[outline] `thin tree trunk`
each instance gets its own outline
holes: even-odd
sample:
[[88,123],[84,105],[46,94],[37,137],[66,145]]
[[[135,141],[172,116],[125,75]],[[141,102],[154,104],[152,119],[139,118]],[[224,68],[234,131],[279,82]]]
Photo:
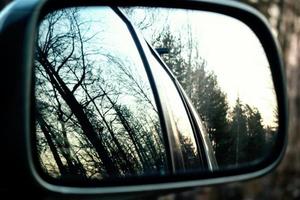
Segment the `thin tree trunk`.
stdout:
[[[116,145],[119,151],[120,155],[123,158],[120,160],[125,161],[126,165],[125,169],[126,168],[128,168],[128,169],[131,174],[135,174],[135,171],[133,166],[132,165],[132,164],[127,158],[126,154],[123,149],[120,143],[116,137],[114,132],[108,123],[103,115],[100,111],[93,99],[88,93],[88,92],[85,87],[84,89],[90,100],[92,100],[92,104],[93,104],[96,110],[100,116],[105,125],[109,132],[112,137],[113,141]],[[122,165],[124,169],[124,165],[122,163]]]
[[84,133],[94,147],[99,156],[102,161],[107,173],[111,176],[115,176],[119,174],[119,172],[113,162],[104,146],[99,139],[97,134],[94,129],[84,112],[81,105],[78,102],[70,90],[51,65],[48,61],[46,57],[40,49],[38,49],[38,60],[43,67],[50,78],[51,82],[57,90],[61,96],[67,104],[76,117]]
[[68,174],[67,170],[68,171],[62,162],[60,157],[57,151],[57,149],[53,141],[50,133],[50,129],[48,125],[42,118],[38,113],[37,115],[37,120],[39,124],[49,146],[57,165],[62,177],[67,175]]

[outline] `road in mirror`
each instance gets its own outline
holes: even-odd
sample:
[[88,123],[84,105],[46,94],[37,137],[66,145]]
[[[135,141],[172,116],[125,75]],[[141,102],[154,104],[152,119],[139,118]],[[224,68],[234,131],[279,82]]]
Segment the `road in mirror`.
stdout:
[[[34,59],[35,81],[35,142],[37,162],[43,174],[55,180],[77,180],[85,182],[115,178],[147,176],[163,176],[175,173],[200,172],[229,169],[252,165],[261,161],[268,155],[276,138],[278,125],[278,117],[276,97],[268,61],[259,40],[249,28],[238,20],[218,14],[198,11],[152,8],[121,8],[121,10],[137,29],[153,47],[166,50],[160,56],[179,83],[197,111],[200,124],[192,123],[192,117],[179,86],[172,79],[170,75],[146,45],[141,49],[134,39],[126,24],[114,10],[108,7],[79,7],[59,10],[48,14],[42,20],[39,27]],[[176,127],[172,132],[167,127],[171,120]],[[145,51],[146,58],[141,58],[140,51]],[[201,126],[201,134],[194,126]],[[145,67],[145,63],[149,63],[150,68]]]

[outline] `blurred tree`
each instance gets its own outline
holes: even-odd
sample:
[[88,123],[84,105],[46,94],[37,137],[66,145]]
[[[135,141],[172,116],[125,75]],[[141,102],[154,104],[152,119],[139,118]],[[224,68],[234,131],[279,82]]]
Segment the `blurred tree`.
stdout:
[[223,155],[228,153],[230,145],[229,141],[229,137],[231,137],[228,132],[228,122],[227,118],[228,106],[226,95],[220,88],[218,84],[216,75],[212,72],[206,72],[205,67],[206,63],[198,58],[198,63],[193,63],[193,69],[192,74],[185,78],[190,79],[192,91],[192,94],[189,95],[194,105],[200,116],[205,123],[209,134],[210,139],[211,139],[217,160],[220,166],[225,166],[227,162]]
[[262,118],[260,112],[256,109],[251,108],[250,106],[246,104],[245,106],[245,110],[247,117],[248,132],[247,133],[248,136],[247,153],[246,161],[250,162],[257,161],[258,158],[263,158],[269,149],[268,141],[266,139],[266,131],[263,126],[262,123]]
[[181,41],[181,37],[176,37],[171,31],[169,25],[166,25],[162,31],[158,36],[152,43],[155,47],[162,47],[167,49],[169,53],[166,53],[161,56],[164,61],[171,70],[176,77],[177,79],[185,89],[188,87],[187,82],[188,76],[191,74],[187,74],[188,70],[186,69],[190,66],[188,66],[186,60],[183,58],[182,53],[184,47]]
[[197,152],[193,143],[189,137],[185,137],[184,135],[179,134],[179,138],[181,146],[183,157],[185,168],[185,169],[189,170],[193,171],[192,170],[201,168],[201,165],[198,158],[199,158]]
[[248,153],[246,148],[248,143],[248,137],[247,139],[248,134],[247,119],[246,113],[243,105],[239,98],[236,101],[235,107],[233,108],[232,117],[232,121],[230,127],[230,134],[232,134],[235,136],[233,141],[232,142],[231,150],[231,154],[226,154],[226,158],[228,156],[234,155],[234,162],[230,162],[232,163],[236,163],[234,164],[238,167],[241,163],[245,163],[246,161],[247,153]]
[[[213,146],[219,165],[224,166],[231,160],[224,157],[224,153],[227,154],[227,152],[230,148],[230,137],[233,137],[228,132],[228,124],[227,120],[228,104],[226,94],[221,89],[218,84],[216,75],[212,72],[208,72],[205,68],[207,62],[200,57],[197,51],[197,43],[193,43],[193,37],[190,33],[187,41],[181,41],[181,37],[176,37],[170,30],[170,26],[166,26],[164,30],[153,43],[157,47],[167,48],[170,51],[161,57],[176,77],[193,103],[200,116],[205,123],[211,140],[213,144]],[[188,43],[188,49],[184,49],[186,43]],[[183,50],[188,56],[183,56]]]

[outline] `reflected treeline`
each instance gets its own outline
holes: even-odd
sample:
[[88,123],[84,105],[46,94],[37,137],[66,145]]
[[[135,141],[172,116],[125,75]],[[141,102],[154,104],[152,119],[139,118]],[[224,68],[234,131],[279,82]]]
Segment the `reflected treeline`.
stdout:
[[[161,57],[177,78],[194,105],[205,125],[212,143],[216,158],[220,168],[240,167],[242,165],[248,165],[252,162],[257,162],[264,158],[269,151],[275,140],[277,131],[278,121],[274,121],[274,125],[263,127],[261,114],[258,109],[243,102],[238,98],[232,109],[228,104],[226,94],[221,89],[217,80],[217,76],[213,72],[206,69],[207,63],[199,54],[197,43],[193,43],[194,39],[191,33],[187,34],[186,42],[183,37],[178,37],[172,32],[167,24],[163,30],[152,42],[153,46],[167,48],[169,52],[161,55]],[[274,119],[278,117],[275,112]]]
[[[68,9],[54,12],[46,16],[40,26],[36,51],[35,67],[36,123],[36,132],[37,146],[40,163],[44,172],[54,178],[101,179],[109,176],[116,177],[155,174],[167,174],[166,153],[157,110],[146,74],[143,70],[143,66],[132,40],[127,32],[126,27],[110,9],[103,8],[96,10],[100,20],[91,21],[89,15],[94,15],[96,11],[87,12],[77,9]],[[126,44],[124,48],[118,40],[121,34]],[[122,27],[124,33],[119,32]],[[118,30],[113,29],[118,26]],[[133,52],[128,52],[129,48]]]

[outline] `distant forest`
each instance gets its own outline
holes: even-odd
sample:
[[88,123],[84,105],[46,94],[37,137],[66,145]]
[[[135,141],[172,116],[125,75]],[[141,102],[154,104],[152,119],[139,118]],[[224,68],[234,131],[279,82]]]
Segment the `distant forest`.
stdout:
[[[166,64],[176,77],[193,103],[201,118],[205,124],[212,142],[215,154],[219,165],[227,168],[235,165],[246,164],[250,162],[254,162],[262,159],[271,147],[277,132],[277,127],[263,126],[263,120],[261,114],[257,108],[242,102],[238,97],[234,106],[230,108],[227,101],[226,94],[218,84],[217,77],[213,71],[206,70],[207,63],[205,59],[201,57],[197,51],[197,43],[193,43],[192,34],[189,34],[189,39],[185,41],[171,32],[170,28],[167,24],[162,32],[152,41],[153,46],[157,48],[164,48],[168,49],[168,53],[162,54],[161,57]],[[189,52],[185,52],[184,46],[189,46]]]
[[[162,48],[167,49],[167,53],[161,54],[162,59],[173,73],[184,89],[186,93],[190,98],[198,113],[205,124],[209,134],[219,166],[229,168],[235,165],[246,164],[250,162],[256,162],[264,157],[272,145],[276,137],[278,121],[274,121],[274,125],[270,126],[263,125],[263,120],[260,111],[255,106],[246,104],[239,98],[237,98],[234,106],[229,106],[225,92],[221,88],[218,82],[218,78],[214,72],[207,69],[208,64],[204,57],[202,57],[198,51],[198,44],[192,32],[192,25],[188,24],[180,30],[181,33],[175,32],[171,30],[171,24],[168,24],[168,17],[173,16],[170,9],[169,15],[163,16],[166,18],[164,23],[160,22],[163,26],[155,27],[159,15],[160,9],[138,8],[143,10],[144,14],[144,18],[136,17],[139,11],[134,8],[124,8],[124,12],[145,36],[155,48]],[[278,116],[278,111],[274,110],[275,120]],[[180,37],[181,34],[186,37]]]

